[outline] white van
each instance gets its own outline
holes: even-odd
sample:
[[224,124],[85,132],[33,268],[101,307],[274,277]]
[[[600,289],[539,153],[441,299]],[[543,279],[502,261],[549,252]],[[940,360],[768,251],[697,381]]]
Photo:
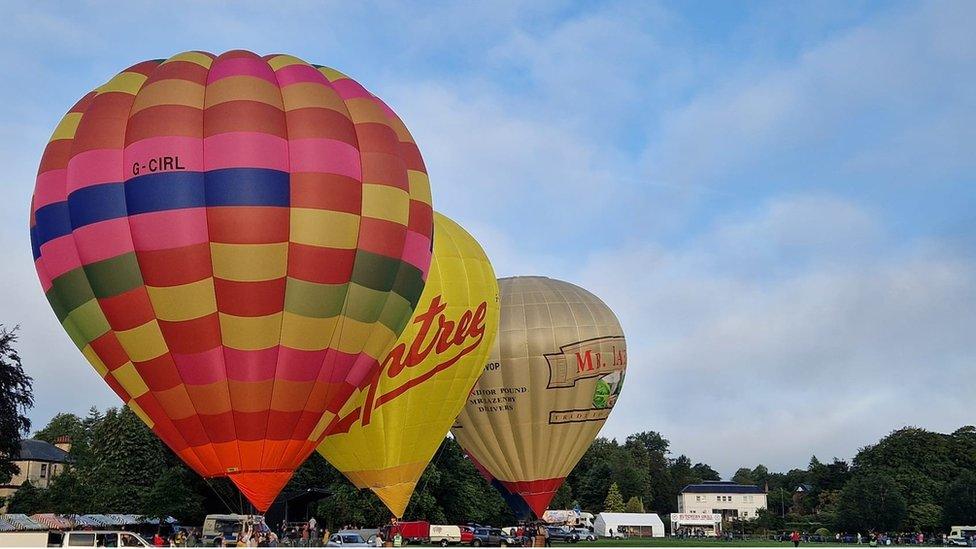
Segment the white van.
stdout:
[[430,543],[437,543],[444,547],[450,544],[459,544],[461,541],[461,530],[459,526],[453,525],[430,525],[430,531],[429,539]]
[[48,547],[149,547],[150,543],[134,532],[126,532],[119,530],[86,530],[62,532],[60,544],[55,540],[48,539]]
[[976,526],[952,526],[949,534],[948,539],[952,544],[960,546],[969,546],[970,540],[976,536]]
[[39,531],[6,531],[0,532],[0,547],[48,547],[49,537],[48,531],[41,530]]
[[216,514],[206,516],[201,533],[202,541],[207,545],[211,545],[216,537],[220,535],[226,543],[236,543],[240,534],[246,530],[255,531],[263,531],[268,529],[264,524],[264,517],[260,515]]

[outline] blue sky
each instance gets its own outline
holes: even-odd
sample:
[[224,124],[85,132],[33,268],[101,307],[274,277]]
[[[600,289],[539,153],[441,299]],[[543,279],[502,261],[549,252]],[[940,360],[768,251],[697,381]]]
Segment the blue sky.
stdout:
[[528,2],[139,3],[33,2],[8,6],[0,26],[0,71],[8,77],[0,92],[0,161],[7,171],[0,206],[0,324],[21,324],[22,356],[36,383],[35,423],[41,427],[55,412],[116,404],[115,397],[81,360],[46,305],[33,271],[26,227],[30,194],[40,154],[57,121],[78,97],[132,63],[191,49],[290,53],[349,73],[396,109],[416,137],[431,173],[435,208],[458,220],[484,243],[500,275],[543,274],[575,282],[594,291],[618,312],[628,337],[631,361],[627,387],[603,433],[612,437],[653,428],[671,439],[673,448],[730,474],[739,466],[763,463],[777,470],[805,465],[810,456],[850,458],[860,446],[906,424],[947,431],[972,422],[971,389],[976,348],[976,187],[976,4],[964,2]]

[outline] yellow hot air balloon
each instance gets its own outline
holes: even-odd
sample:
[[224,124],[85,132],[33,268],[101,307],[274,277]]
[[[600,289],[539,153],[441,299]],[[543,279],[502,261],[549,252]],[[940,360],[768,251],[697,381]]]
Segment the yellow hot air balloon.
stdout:
[[498,327],[498,286],[491,264],[478,242],[460,226],[445,216],[434,213],[434,249],[428,278],[413,318],[369,384],[349,400],[317,450],[359,488],[371,488],[397,517],[402,517],[418,480],[463,406],[470,391],[482,372]]
[[484,372],[473,390],[452,431],[457,440],[484,476],[500,491],[517,515],[527,518],[532,512],[540,518],[555,493],[597,435],[615,403],[622,387],[626,364],[626,346],[622,329],[613,312],[595,295],[573,284],[543,277],[516,277],[500,279],[501,311],[499,334]]

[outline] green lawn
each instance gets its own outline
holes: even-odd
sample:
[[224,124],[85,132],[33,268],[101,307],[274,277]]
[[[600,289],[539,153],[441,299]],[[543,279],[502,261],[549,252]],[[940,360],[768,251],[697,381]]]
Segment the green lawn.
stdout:
[[[635,538],[622,540],[600,540],[592,542],[572,544],[555,542],[552,546],[561,548],[610,547],[780,547],[784,549],[792,549],[792,544],[788,542],[780,542],[757,539],[751,540],[739,540],[731,541],[707,539],[644,538]],[[836,547],[843,547],[845,544],[825,543],[801,543],[801,549]],[[846,547],[856,547],[847,543]],[[867,549],[867,545],[860,546]]]
[[[623,540],[601,540],[591,543],[574,545],[578,547],[590,546],[595,547],[779,547],[792,549],[792,544],[788,542],[782,542],[757,539],[728,541],[724,540],[702,539],[652,538],[634,538]],[[844,544],[824,543],[801,543],[800,548],[840,547]],[[557,544],[561,546],[570,544]]]

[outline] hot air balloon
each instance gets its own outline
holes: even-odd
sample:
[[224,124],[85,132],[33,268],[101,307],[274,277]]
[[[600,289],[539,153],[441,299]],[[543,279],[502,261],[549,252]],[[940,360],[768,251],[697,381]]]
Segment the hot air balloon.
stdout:
[[258,56],[245,50],[218,55],[195,51],[133,65],[81,99],[62,119],[43,154],[31,207],[30,234],[37,271],[45,294],[68,335],[107,383],[189,466],[205,477],[228,476],[257,508],[265,511],[296,468],[312,452],[347,399],[370,378],[409,320],[421,295],[431,256],[432,218],[429,185],[421,155],[405,126],[389,107],[343,73],[286,55]]
[[491,264],[477,241],[461,227],[445,216],[435,212],[433,257],[428,279],[412,322],[386,357],[370,385],[351,398],[319,448],[320,453],[359,488],[371,488],[397,517],[402,517],[418,480],[446,435],[483,368],[498,327],[498,286]]
[[614,406],[622,388],[627,361],[624,335],[616,316],[602,301],[591,293],[570,283],[543,277],[516,277],[500,279],[501,311],[499,333],[485,371],[473,389],[452,431],[457,440],[481,472],[501,492],[518,516],[526,519],[531,513],[540,518],[556,492],[598,433]]

